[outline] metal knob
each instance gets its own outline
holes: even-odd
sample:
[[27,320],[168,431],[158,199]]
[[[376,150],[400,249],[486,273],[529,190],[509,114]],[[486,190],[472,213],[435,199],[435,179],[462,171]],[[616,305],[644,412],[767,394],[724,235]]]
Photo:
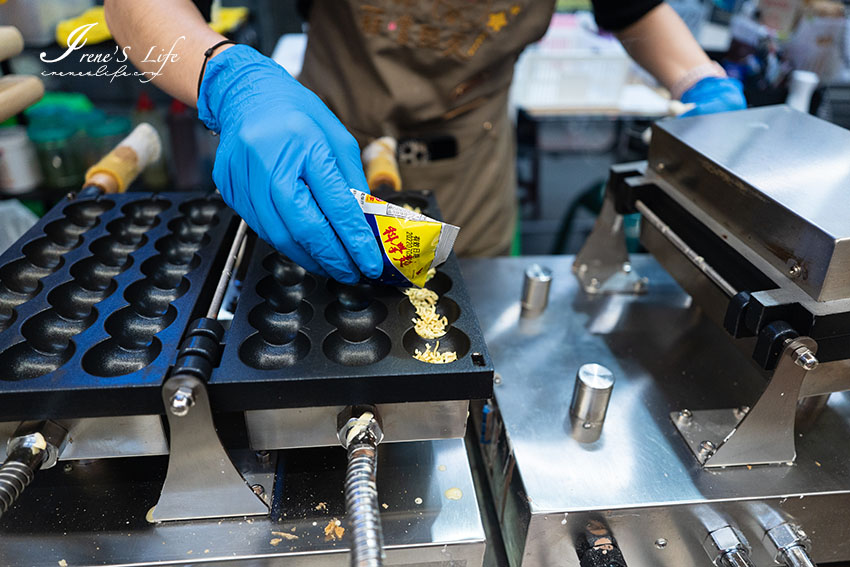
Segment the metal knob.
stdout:
[[538,264],[533,264],[525,270],[521,304],[523,317],[534,317],[540,315],[545,309],[548,303],[548,298],[552,277],[552,273],[550,269]]
[[582,423],[585,428],[601,427],[605,419],[615,379],[613,373],[607,368],[597,363],[583,364],[578,370],[576,376],[570,412],[572,416]]

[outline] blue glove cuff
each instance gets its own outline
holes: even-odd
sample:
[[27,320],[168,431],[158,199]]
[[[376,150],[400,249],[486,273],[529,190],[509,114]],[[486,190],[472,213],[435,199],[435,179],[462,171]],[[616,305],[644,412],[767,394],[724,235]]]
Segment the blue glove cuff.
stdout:
[[282,66],[248,46],[237,45],[222,52],[208,62],[201,86],[197,106],[199,117],[208,129],[218,133],[230,123],[235,123],[242,113],[242,109],[250,108],[250,104],[246,104],[246,100],[263,90],[257,88],[258,84],[267,79],[295,81]]

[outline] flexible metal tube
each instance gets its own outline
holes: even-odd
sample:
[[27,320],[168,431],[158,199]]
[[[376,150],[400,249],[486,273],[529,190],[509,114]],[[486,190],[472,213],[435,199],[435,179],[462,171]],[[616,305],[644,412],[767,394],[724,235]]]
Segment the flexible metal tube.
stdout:
[[383,542],[376,482],[377,458],[377,442],[373,436],[366,434],[357,437],[348,447],[348,462],[344,489],[348,522],[352,531],[351,566],[356,567],[381,567],[383,563]]

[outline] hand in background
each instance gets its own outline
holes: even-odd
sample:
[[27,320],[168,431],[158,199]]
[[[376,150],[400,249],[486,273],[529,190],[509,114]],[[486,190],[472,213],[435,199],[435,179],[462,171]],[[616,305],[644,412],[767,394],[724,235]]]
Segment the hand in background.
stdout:
[[701,80],[684,92],[680,99],[682,103],[697,105],[692,109],[681,116],[691,116],[745,109],[747,105],[742,84],[737,79],[714,77],[709,77]]

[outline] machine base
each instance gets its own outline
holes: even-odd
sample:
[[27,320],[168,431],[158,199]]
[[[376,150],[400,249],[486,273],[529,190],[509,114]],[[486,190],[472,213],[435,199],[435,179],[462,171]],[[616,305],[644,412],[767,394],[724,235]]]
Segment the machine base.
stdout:
[[[810,430],[796,434],[797,457],[793,466],[781,465],[704,469],[669,417],[683,408],[697,411],[753,405],[767,385],[762,375],[725,332],[692,306],[690,298],[650,256],[633,255],[632,267],[651,281],[646,295],[586,295],[572,272],[573,257],[561,256],[467,260],[461,264],[497,373],[494,404],[471,410],[511,567],[579,567],[575,543],[590,521],[600,521],[610,527],[629,567],[709,567],[713,564],[702,546],[707,534],[726,525],[736,525],[749,541],[755,565],[774,564],[762,541],[766,530],[792,519],[811,537],[813,558],[820,564],[850,560],[850,458],[845,441],[850,433],[850,397],[845,393],[833,394],[825,411]],[[572,432],[569,410],[576,369],[594,361],[614,371],[616,382],[600,439],[584,444]],[[553,270],[548,309],[537,319],[520,318],[520,294],[524,268],[536,262]]]
[[[226,565],[349,566],[347,533],[340,540],[326,535],[326,528],[339,520],[344,529],[345,506],[342,491],[346,460],[343,448],[297,450],[258,455],[247,451],[232,455],[237,466],[251,484],[261,486],[272,508],[271,516],[152,524],[144,518],[158,498],[167,465],[165,457],[114,459],[66,463],[42,472],[0,524],[0,564],[11,566],[81,566]],[[480,567],[484,558],[485,540],[463,439],[385,445],[379,448],[378,484],[388,565],[459,567]]]

